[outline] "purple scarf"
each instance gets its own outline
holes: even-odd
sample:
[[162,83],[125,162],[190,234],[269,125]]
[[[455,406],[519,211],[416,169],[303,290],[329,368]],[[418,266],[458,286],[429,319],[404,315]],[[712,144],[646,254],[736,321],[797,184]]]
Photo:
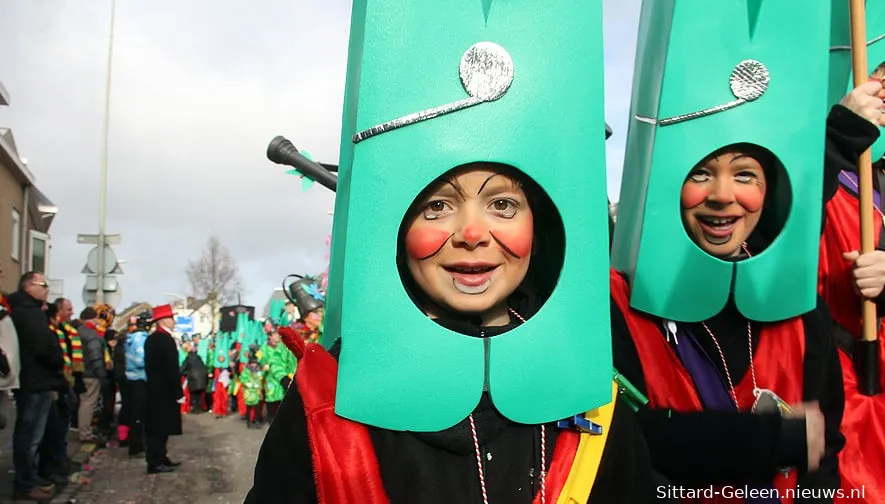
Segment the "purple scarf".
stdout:
[[[693,381],[700,400],[705,410],[732,411],[736,409],[731,393],[724,379],[721,375],[714,362],[704,350],[694,335],[686,330],[685,325],[677,325],[675,346],[680,359]],[[746,497],[745,502],[749,504],[779,504],[781,499],[775,498]],[[773,490],[774,486],[770,483],[762,483],[760,484],[747,484],[748,489],[760,489]]]
[[[838,179],[851,193],[857,196],[859,192],[859,181],[856,173],[842,170],[839,175]],[[877,209],[881,209],[881,198],[880,191],[874,191],[873,192],[874,203]]]

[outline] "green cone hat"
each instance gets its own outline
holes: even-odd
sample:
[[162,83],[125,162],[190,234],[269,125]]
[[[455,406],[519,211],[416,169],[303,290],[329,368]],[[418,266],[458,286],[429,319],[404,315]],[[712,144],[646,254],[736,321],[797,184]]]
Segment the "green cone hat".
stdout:
[[[323,343],[342,338],[336,412],[343,417],[395,430],[434,431],[447,428],[466,418],[478,402],[486,383],[497,410],[518,423],[550,422],[611,402],[611,373],[605,159],[604,154],[602,7],[600,0],[454,0],[446,2],[387,0],[354,0],[349,59]],[[452,168],[479,161],[512,165],[539,184],[551,199],[566,232],[563,268],[546,274],[553,294],[527,323],[492,339],[469,337],[443,328],[417,309],[404,288],[396,263],[399,229],[409,205],[425,187]]]
[[[633,308],[671,320],[688,322],[704,320],[719,312],[727,302],[732,286],[737,307],[748,318],[761,321],[784,320],[815,308],[826,115],[829,109],[827,80],[808,77],[828,74],[832,0],[816,0],[798,5],[770,0],[732,0],[717,2],[714,10],[707,0],[644,0],[641,13],[626,156],[612,252],[613,267],[629,275]],[[763,252],[739,263],[723,261],[705,253],[691,241],[681,221],[680,190],[692,167],[719,148],[740,143],[756,144],[778,157],[771,168],[782,175],[769,182],[769,199],[761,221],[776,237]]]
[[[830,75],[831,83],[830,103],[837,104],[841,98],[855,87],[851,59],[850,36],[850,15],[849,2],[842,0],[834,0]],[[880,64],[885,63],[885,2],[878,0],[866,2],[865,8],[866,14],[868,76],[872,74]],[[885,135],[881,135],[871,148],[872,160],[877,160],[885,156]]]

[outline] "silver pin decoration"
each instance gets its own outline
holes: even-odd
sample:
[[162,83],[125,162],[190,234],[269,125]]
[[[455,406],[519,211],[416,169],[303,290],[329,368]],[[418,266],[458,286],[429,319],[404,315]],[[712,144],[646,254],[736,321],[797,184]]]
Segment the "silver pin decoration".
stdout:
[[[829,51],[851,51],[851,45],[839,45],[837,46],[832,46]],[[867,42],[868,47],[880,41],[885,40],[885,34],[878,35],[880,36],[875,37]]]
[[640,121],[652,124],[656,123],[662,126],[668,126],[725,111],[755,100],[762,96],[769,86],[770,80],[770,75],[766,66],[757,60],[744,60],[737,65],[732,72],[730,79],[730,88],[736,100],[699,111],[658,120],[651,118],[639,116],[634,117]]
[[382,133],[427,120],[480,104],[497,100],[507,92],[512,83],[514,75],[514,65],[511,57],[504,47],[492,42],[479,42],[470,47],[462,56],[459,67],[459,75],[463,86],[469,97],[447,104],[404,116],[369,128],[354,135],[353,142],[357,143]]

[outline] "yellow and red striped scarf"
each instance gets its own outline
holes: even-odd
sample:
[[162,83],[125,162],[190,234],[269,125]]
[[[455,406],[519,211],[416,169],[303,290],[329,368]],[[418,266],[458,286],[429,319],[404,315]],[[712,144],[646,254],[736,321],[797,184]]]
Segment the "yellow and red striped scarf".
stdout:
[[56,327],[53,323],[48,326],[56,335],[63,353],[64,362],[63,373],[70,386],[74,387],[74,382],[72,365],[72,361],[68,351],[68,346],[65,332]]
[[80,338],[76,329],[68,323],[62,323],[62,328],[70,342],[70,348],[71,366],[74,373],[82,373],[84,370],[82,343]]

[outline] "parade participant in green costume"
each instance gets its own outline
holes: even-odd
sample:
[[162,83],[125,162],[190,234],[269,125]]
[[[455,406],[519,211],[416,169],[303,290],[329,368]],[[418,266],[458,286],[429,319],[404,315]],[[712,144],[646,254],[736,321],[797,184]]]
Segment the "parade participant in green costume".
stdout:
[[357,0],[353,8],[350,55],[324,339],[330,350],[303,341],[285,327],[279,330],[299,358],[299,369],[259,454],[254,485],[245,502],[489,503],[574,502],[652,502],[656,490],[631,409],[615,397],[611,365],[606,283],[608,252],[604,161],[601,3],[570,0],[459,0],[443,3]]
[[[852,489],[864,489],[863,499],[858,498],[851,501],[874,503],[885,501],[885,393],[885,377],[881,371],[885,366],[885,327],[880,322],[877,341],[861,341],[862,324],[861,297],[877,303],[879,316],[883,316],[885,303],[885,242],[882,238],[883,191],[885,178],[885,135],[881,135],[872,147],[873,171],[873,239],[877,250],[860,255],[860,216],[858,200],[859,186],[856,167],[850,167],[839,173],[839,183],[825,207],[825,224],[820,246],[820,263],[819,272],[820,292],[832,315],[841,364],[845,404],[841,431],[847,440],[839,456],[842,487],[849,495]],[[834,35],[830,73],[831,102],[838,102],[847,87],[853,86],[848,5],[844,3],[834,13]],[[867,52],[870,81],[864,86],[881,87],[885,69],[885,2],[868,2],[866,6]],[[875,109],[883,107],[880,99],[869,98],[870,106]],[[879,125],[885,124],[885,115],[879,114]],[[880,91],[878,98],[885,98],[885,92]]]
[[[782,497],[764,502],[793,502],[787,489],[839,489],[838,454],[844,441],[839,431],[843,400],[838,359],[829,334],[829,316],[816,297],[817,251],[821,220],[820,194],[834,184],[840,168],[856,163],[859,153],[875,139],[876,131],[854,99],[866,91],[856,90],[828,114],[827,81],[807,78],[827,72],[830,24],[830,1],[820,0],[799,10],[785,4],[748,0],[724,4],[714,11],[703,1],[658,2],[643,2],[625,166],[613,250],[612,307],[615,365],[650,401],[638,414],[657,469],[679,486],[698,489],[710,485],[745,485],[759,494]],[[729,500],[723,492],[703,503]],[[728,37],[707,38],[710,32],[730,33]],[[703,79],[698,79],[698,61],[703,61]],[[826,149],[826,171],[820,168]]]
[[283,398],[288,384],[291,380],[290,375],[296,371],[296,360],[294,356],[285,345],[281,344],[280,336],[275,326],[273,327],[267,342],[261,349],[262,358],[260,364],[265,373],[264,393],[268,416],[268,423],[272,422]]
[[259,347],[256,345],[251,345],[248,351],[248,362],[241,372],[239,377],[242,387],[242,391],[246,408],[247,428],[259,428],[259,414],[258,410],[262,397],[263,382],[265,374],[259,364]]

